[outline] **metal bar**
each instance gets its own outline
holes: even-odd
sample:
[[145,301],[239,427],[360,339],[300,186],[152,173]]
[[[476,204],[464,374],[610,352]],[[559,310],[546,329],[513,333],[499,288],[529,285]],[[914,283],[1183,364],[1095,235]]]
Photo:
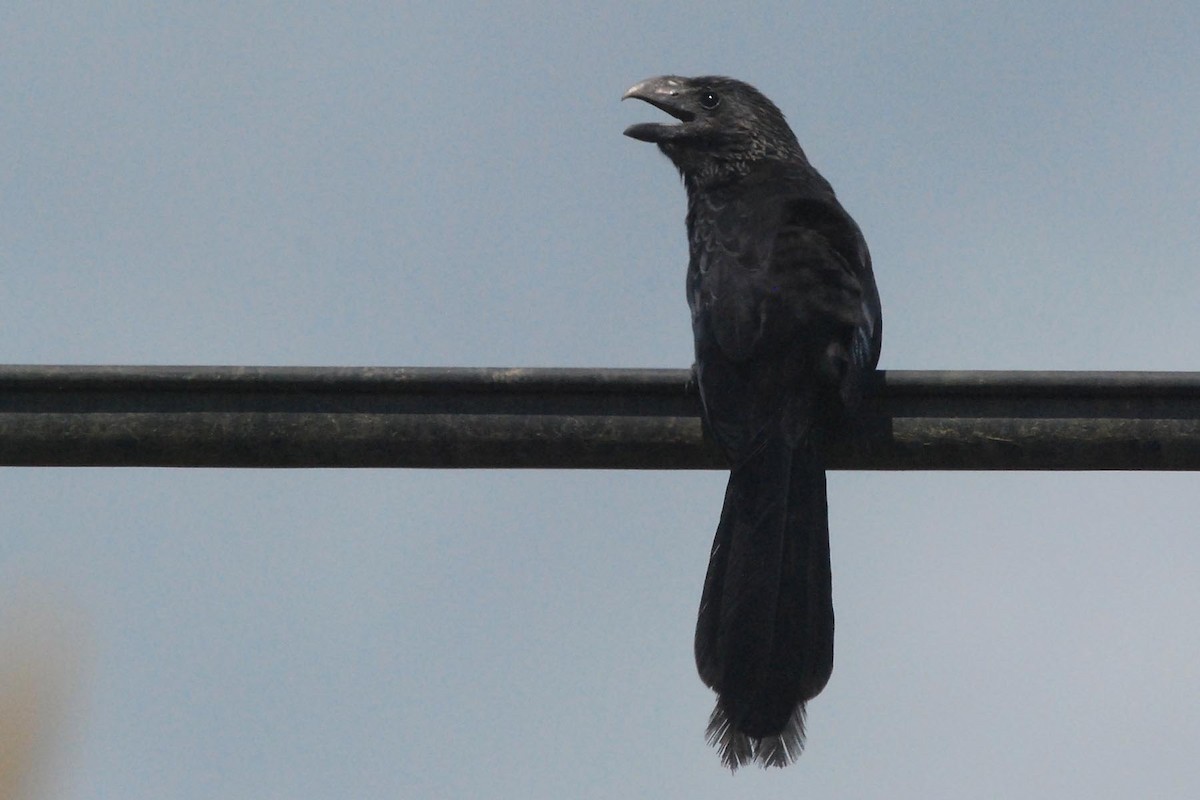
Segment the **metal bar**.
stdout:
[[[336,467],[689,469],[724,467],[722,456],[703,434],[697,397],[688,387],[685,370],[212,367],[0,366],[0,466]],[[852,431],[830,444],[829,465],[835,469],[1200,470],[1200,373],[1096,372],[939,372],[879,371]]]

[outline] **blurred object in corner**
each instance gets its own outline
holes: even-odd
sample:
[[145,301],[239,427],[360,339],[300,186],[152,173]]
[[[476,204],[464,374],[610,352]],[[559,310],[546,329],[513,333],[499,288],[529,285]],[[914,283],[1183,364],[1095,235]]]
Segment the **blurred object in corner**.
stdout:
[[33,800],[52,796],[54,787],[61,784],[53,774],[77,720],[71,708],[80,675],[82,634],[81,621],[69,606],[48,601],[43,591],[35,601],[26,590],[15,599],[11,591],[0,593],[0,800]]

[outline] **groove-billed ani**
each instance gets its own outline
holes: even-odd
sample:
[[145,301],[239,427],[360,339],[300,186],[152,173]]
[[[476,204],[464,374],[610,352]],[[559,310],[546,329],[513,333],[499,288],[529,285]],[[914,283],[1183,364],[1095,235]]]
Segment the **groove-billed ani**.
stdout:
[[845,423],[861,397],[864,376],[877,365],[881,340],[881,310],[867,246],[858,226],[839,203],[829,183],[811,166],[779,109],[753,87],[730,78],[661,76],[634,85],[623,97],[644,100],[678,119],[678,123],[633,124],[624,135],[656,144],[680,171],[688,194],[687,228],[690,256],[686,283],[695,341],[695,373],[708,430],[730,460],[731,472],[704,585],[695,640],[695,654],[700,678],[718,694],[707,735],[731,770],[754,760],[765,766],[790,764],[803,749],[805,703],[823,689],[832,671],[834,635],[823,440]]

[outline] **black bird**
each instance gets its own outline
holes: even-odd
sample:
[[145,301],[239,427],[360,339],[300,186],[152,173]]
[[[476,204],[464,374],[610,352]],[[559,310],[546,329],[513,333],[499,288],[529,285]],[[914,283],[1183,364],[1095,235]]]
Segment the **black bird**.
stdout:
[[865,239],[826,181],[810,164],[779,109],[751,85],[729,78],[661,76],[638,83],[624,94],[663,110],[679,122],[632,124],[624,135],[656,144],[680,171],[689,198],[686,221],[690,256],[686,284],[695,342],[694,379],[699,389],[707,429],[728,457],[731,471],[706,575],[695,638],[695,655],[701,679],[719,695],[706,734],[731,770],[755,760],[765,767],[790,764],[804,748],[805,703],[824,689],[832,670],[834,629],[823,442],[846,425],[863,392],[864,378],[878,363],[882,333],[880,303]]

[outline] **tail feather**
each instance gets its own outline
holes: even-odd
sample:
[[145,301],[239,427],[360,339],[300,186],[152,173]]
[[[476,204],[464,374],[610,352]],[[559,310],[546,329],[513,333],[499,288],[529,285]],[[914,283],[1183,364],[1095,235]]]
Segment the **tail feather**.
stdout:
[[779,733],[754,738],[734,727],[719,697],[706,730],[706,741],[717,749],[723,764],[732,771],[755,760],[763,767],[784,767],[795,761],[803,750],[805,738],[805,725],[806,711],[804,703],[798,704],[793,710],[791,717]]
[[825,478],[820,459],[811,445],[804,443],[794,450],[781,438],[766,441],[761,448],[731,471],[724,506],[714,541],[697,626],[695,649],[700,677],[719,694],[706,734],[731,770],[757,760],[762,766],[783,766],[797,759],[804,746],[805,702],[820,692],[830,677],[833,653],[833,622]]

